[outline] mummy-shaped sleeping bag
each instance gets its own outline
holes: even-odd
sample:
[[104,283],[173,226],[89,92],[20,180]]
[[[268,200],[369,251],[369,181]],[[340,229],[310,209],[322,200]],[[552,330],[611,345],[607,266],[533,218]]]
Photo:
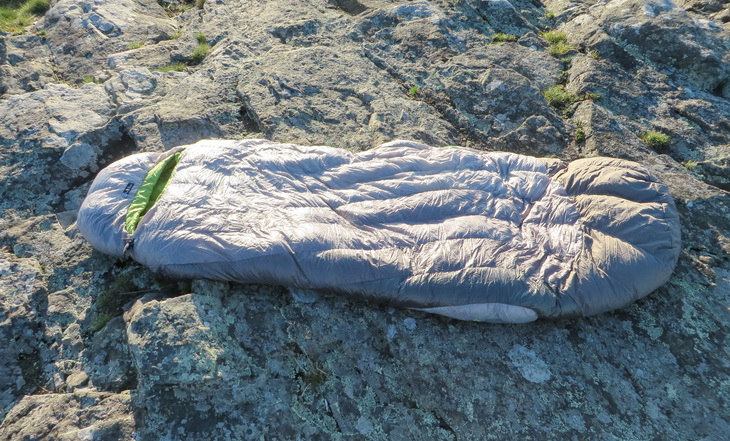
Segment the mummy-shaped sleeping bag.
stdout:
[[622,307],[652,292],[670,277],[681,249],[677,210],[666,188],[637,163],[607,158],[582,159],[567,164],[557,160],[460,148],[435,148],[414,142],[396,141],[359,153],[331,147],[309,147],[258,140],[237,141],[203,141],[161,153],[140,153],[115,162],[99,173],[78,213],[78,228],[97,250],[117,256],[127,255],[154,270],[177,278],[202,278],[277,285],[339,293],[462,319],[495,322],[528,322],[540,317],[554,318],[587,316]]

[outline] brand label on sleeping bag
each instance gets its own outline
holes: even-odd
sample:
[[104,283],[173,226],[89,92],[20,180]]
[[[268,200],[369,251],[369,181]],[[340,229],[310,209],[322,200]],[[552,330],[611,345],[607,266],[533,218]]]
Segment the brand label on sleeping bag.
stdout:
[[127,184],[123,192],[122,191],[122,195],[124,198],[128,198],[131,191],[134,186],[134,183],[131,182]]

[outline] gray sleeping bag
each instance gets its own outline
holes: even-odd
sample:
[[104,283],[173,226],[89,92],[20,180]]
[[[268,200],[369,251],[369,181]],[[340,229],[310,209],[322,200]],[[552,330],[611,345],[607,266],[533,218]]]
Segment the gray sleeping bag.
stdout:
[[608,158],[581,159],[567,164],[559,160],[460,148],[435,148],[414,142],[396,141],[360,153],[329,147],[309,147],[258,140],[203,141],[162,153],[139,153],[116,162],[99,172],[78,214],[78,229],[95,248],[115,256],[126,255],[156,271],[176,278],[203,278],[285,286],[339,293],[462,319],[495,322],[529,322],[539,317],[556,318],[587,316],[625,306],[650,293],[669,279],[681,249],[678,214],[666,187],[635,162]]

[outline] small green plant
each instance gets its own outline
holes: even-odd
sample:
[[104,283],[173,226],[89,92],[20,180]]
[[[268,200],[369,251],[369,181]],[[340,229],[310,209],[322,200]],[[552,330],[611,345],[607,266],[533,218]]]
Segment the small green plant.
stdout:
[[548,20],[552,20],[555,19],[555,13],[552,11],[547,11],[544,15]]
[[169,5],[169,10],[172,14],[177,15],[178,15],[190,9],[192,9],[193,5]]
[[573,140],[578,143],[580,144],[584,143],[586,139],[586,135],[585,130],[583,126],[582,121],[578,120],[577,122],[576,120],[576,128]]
[[206,38],[203,33],[196,33],[196,39],[198,42],[198,44],[194,50],[190,57],[190,64],[195,65],[200,64],[203,60],[209,53],[211,48],[209,44],[207,43]]
[[[197,41],[197,45],[187,60],[187,63],[175,63],[160,67],[159,66],[156,70],[161,72],[182,71],[188,66],[200,64],[206,56],[210,53],[211,47],[208,43],[205,35],[201,33],[197,33],[195,37]],[[173,34],[173,38],[179,38],[179,35]]]
[[420,93],[420,89],[419,87],[414,85],[415,86],[410,87],[408,94],[410,97],[414,97],[416,96]]
[[179,63],[174,63],[167,65],[159,67],[156,70],[160,72],[180,72],[184,71],[187,66],[186,64],[178,62]]
[[556,85],[542,91],[543,95],[550,106],[556,109],[561,110],[565,109],[576,101],[576,95],[566,90],[564,86],[560,85]]
[[565,33],[560,31],[548,31],[540,34],[540,36],[550,43],[548,50],[549,54],[556,57],[562,57],[572,51],[577,50],[576,46],[571,45],[567,43],[567,37]]
[[518,40],[518,37],[514,35],[510,34],[502,33],[497,33],[492,36],[492,43],[496,43],[515,42]]
[[571,73],[567,70],[562,70],[559,75],[559,84],[567,84],[569,80],[570,74]]
[[[159,67],[156,70],[161,72],[182,71],[188,66],[193,66],[201,63],[206,56],[210,53],[211,47],[208,43],[205,35],[201,33],[196,33],[195,37],[197,41],[197,45],[186,61],[186,63],[179,62]],[[171,36],[175,39],[180,37],[179,32]]]
[[168,3],[162,0],[157,0],[157,2],[166,12],[168,16],[174,16],[178,15],[187,10],[192,8],[192,5],[182,4],[176,4]]
[[567,54],[572,51],[576,50],[576,47],[567,43],[567,42],[563,41],[551,44],[548,48],[548,53],[555,57],[561,57]]
[[22,6],[25,10],[31,14],[36,15],[43,15],[50,7],[50,0],[28,0]]
[[667,147],[670,142],[669,136],[659,132],[655,131],[650,131],[642,135],[641,139],[651,148],[660,148]]
[[179,39],[182,35],[182,31],[179,30],[171,34],[170,35],[170,39],[173,40]]
[[683,165],[687,170],[692,171],[699,165],[698,162],[690,160],[683,162]]
[[86,76],[82,81],[83,84],[87,84],[91,83],[98,84],[102,84],[102,81],[97,78],[93,76]]
[[205,4],[205,1],[207,0],[195,0],[195,6],[199,9],[203,9]]
[[588,55],[594,59],[598,60],[600,56],[599,52],[597,50],[593,50],[588,53]]
[[131,42],[126,46],[130,49],[138,49],[144,46],[145,45],[145,41],[144,40],[140,41]]
[[549,43],[554,44],[567,41],[567,36],[565,32],[557,31],[547,31],[540,34],[540,36],[549,42]]
[[543,90],[542,93],[549,105],[554,108],[565,113],[572,104],[582,101],[591,101],[600,99],[600,95],[596,93],[590,93],[586,92],[577,94],[569,91],[562,85],[556,85]]
[[3,0],[3,6],[0,6],[0,32],[19,33],[26,27],[32,23],[33,17],[43,15],[50,7],[50,0]]
[[37,37],[38,36],[41,37],[45,37],[47,34],[46,30],[42,29],[36,32]]

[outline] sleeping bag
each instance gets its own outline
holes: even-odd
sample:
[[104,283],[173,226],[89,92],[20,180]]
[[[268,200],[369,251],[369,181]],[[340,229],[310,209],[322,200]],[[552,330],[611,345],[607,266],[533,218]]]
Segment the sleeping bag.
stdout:
[[461,319],[494,322],[529,322],[539,317],[554,318],[588,316],[621,307],[642,298],[669,280],[681,248],[678,214],[666,187],[639,165],[625,160],[595,157],[572,162],[463,148],[436,148],[415,142],[396,141],[362,152],[322,146],[303,146],[259,140],[230,141],[210,140],[160,153],[139,153],[113,163],[97,175],[78,213],[78,228],[96,249],[115,256],[129,256],[153,270],[175,278],[203,278],[327,291]]

